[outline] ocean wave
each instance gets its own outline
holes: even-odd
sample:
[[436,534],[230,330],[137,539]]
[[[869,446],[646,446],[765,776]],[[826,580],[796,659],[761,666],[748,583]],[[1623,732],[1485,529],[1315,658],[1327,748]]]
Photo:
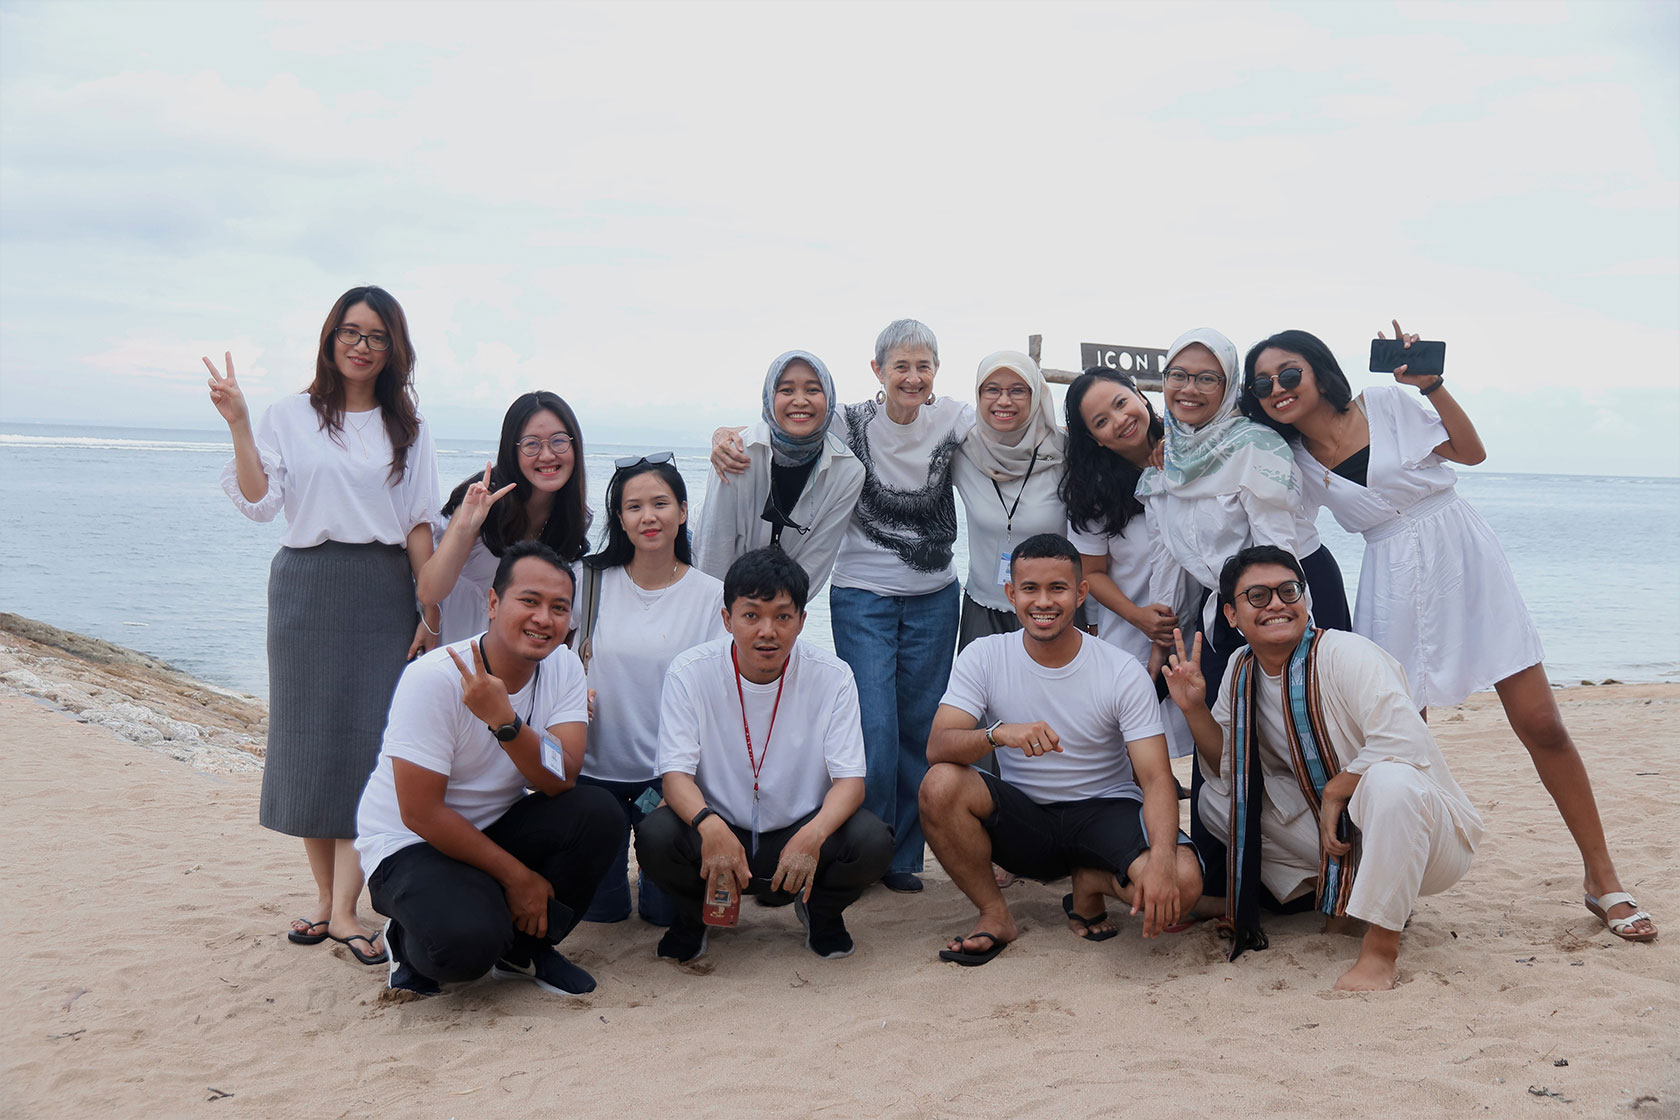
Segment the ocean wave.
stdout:
[[130,451],[194,452],[203,453],[217,452],[231,454],[232,442],[136,439],[84,436],[42,436],[0,433],[0,446],[30,447],[52,449],[106,449]]

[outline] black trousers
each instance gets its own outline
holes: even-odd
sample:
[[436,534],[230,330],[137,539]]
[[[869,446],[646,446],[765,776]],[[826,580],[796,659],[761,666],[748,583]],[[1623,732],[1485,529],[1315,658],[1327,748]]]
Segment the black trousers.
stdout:
[[[893,854],[890,829],[875,814],[861,808],[823,843],[808,909],[814,928],[836,923],[845,909],[886,872]],[[666,805],[648,815],[636,831],[636,849],[641,869],[675,900],[677,913],[672,928],[699,927],[706,883],[700,876],[701,836]],[[752,893],[767,893],[784,847],[799,829],[817,815],[815,811],[784,828],[760,833],[757,856],[752,855],[751,832],[726,821],[747,852],[753,882]]]
[[470,980],[486,974],[497,960],[510,955],[529,956],[561,941],[574,927],[625,836],[626,818],[611,793],[597,787],[581,786],[554,797],[534,791],[513,804],[502,817],[484,829],[485,835],[552,884],[556,897],[549,902],[547,935],[540,939],[516,931],[503,888],[489,873],[445,855],[427,843],[411,845],[385,857],[368,882],[373,906],[401,926],[402,958],[424,976],[443,983]]

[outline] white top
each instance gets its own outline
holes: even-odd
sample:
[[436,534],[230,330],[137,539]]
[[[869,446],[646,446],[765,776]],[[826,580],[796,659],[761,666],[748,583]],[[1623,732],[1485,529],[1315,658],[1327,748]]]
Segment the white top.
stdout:
[[1011,748],[995,751],[1000,777],[1041,804],[1108,798],[1142,799],[1142,792],[1135,779],[1127,744],[1164,733],[1155,689],[1136,660],[1104,642],[1081,639],[1079,650],[1069,664],[1051,669],[1036,663],[1027,652],[1020,632],[979,638],[957,655],[942,704],[958,708],[986,726],[997,720],[1012,724],[1044,720],[1058,734],[1061,751],[1030,758]]
[[1445,427],[1436,413],[1424,406],[1416,393],[1397,384],[1366,388],[1357,404],[1367,415],[1370,443],[1366,485],[1362,486],[1331,471],[1313,457],[1300,440],[1293,444],[1293,453],[1303,481],[1304,506],[1315,512],[1321,505],[1329,508],[1339,524],[1349,532],[1367,533],[1397,519],[1400,512],[1431,496],[1455,488],[1456,472],[1434,449],[1449,439]]
[[673,657],[687,649],[727,633],[722,620],[722,582],[693,566],[674,584],[651,592],[638,587],[629,577],[625,566],[602,571],[597,623],[591,639],[591,657],[587,672],[589,686],[596,690],[595,717],[589,729],[588,748],[580,771],[585,775],[610,781],[649,782],[658,775],[659,710],[653,699],[663,687],[666,671]]
[[[394,693],[378,760],[363,792],[358,811],[356,845],[366,877],[391,853],[423,841],[403,824],[395,790],[392,760],[398,758],[448,778],[443,803],[481,831],[501,817],[526,791],[526,781],[489,728],[462,703],[462,676],[447,651],[453,648],[470,667],[473,646],[470,640],[432,650],[406,667]],[[524,687],[509,697],[516,714],[532,726],[543,729],[587,721],[586,686],[582,667],[572,650],[560,646],[546,658]]]
[[[969,563],[965,591],[977,604],[996,610],[1014,613],[999,577],[1001,559],[1006,558],[1021,541],[1040,533],[1064,533],[1067,526],[1066,508],[1057,493],[1066,462],[1036,463],[1030,476],[995,484],[968,455],[958,455],[953,466],[953,480],[963,505],[966,520]],[[1012,522],[1008,515],[1010,507],[1016,507]]]
[[[485,546],[481,534],[475,534],[460,574],[450,593],[440,605],[440,640],[445,644],[463,640],[485,631],[488,625],[488,597],[500,559]],[[441,544],[451,517],[442,514],[434,532],[434,546]]]
[[222,487],[239,510],[254,521],[269,522],[283,509],[288,525],[279,542],[289,548],[309,548],[330,540],[350,544],[377,542],[401,547],[416,524],[436,524],[440,517],[435,449],[429,427],[422,417],[414,444],[409,448],[404,473],[394,485],[389,479],[392,453],[380,410],[344,413],[342,430],[336,439],[324,431],[306,393],[283,399],[266,410],[253,433],[269,488],[260,502],[248,502],[239,490],[236,461],[230,458],[221,475]]
[[[1185,573],[1203,588],[1217,592],[1219,572],[1226,560],[1250,545],[1275,545],[1300,558],[1297,539],[1298,507],[1264,500],[1247,488],[1216,496],[1187,498],[1173,493],[1152,493],[1143,500],[1150,539],[1151,580],[1146,602],[1172,606],[1182,622],[1188,623],[1196,604],[1186,597]],[[1209,596],[1202,618],[1206,631],[1212,633],[1217,596]]]
[[952,461],[975,419],[973,406],[941,396],[932,403],[921,405],[911,423],[899,426],[888,417],[885,407],[871,400],[843,409],[847,444],[865,468],[865,482],[843,538],[831,578],[834,586],[864,589],[882,595],[923,595],[939,590],[953,581],[952,548],[957,532],[951,478]]
[[[1439,748],[1413,704],[1400,665],[1376,644],[1356,634],[1326,630],[1318,646],[1318,682],[1329,743],[1344,771],[1362,774],[1375,762],[1388,761],[1413,766],[1441,791],[1455,829],[1473,850],[1480,841],[1484,823],[1454,778]],[[1294,858],[1262,862],[1262,880],[1277,898],[1287,900],[1317,874],[1320,833],[1318,821],[1294,773],[1284,721],[1282,679],[1261,673],[1256,714],[1265,795],[1262,811],[1262,835]],[[1232,734],[1231,708],[1237,673],[1229,672],[1212,709],[1224,737],[1220,776],[1205,776],[1200,797],[1228,802],[1231,796]]]
[[835,779],[865,777],[866,769],[856,685],[849,667],[832,654],[801,641],[794,643],[772,729],[771,718],[781,680],[760,685],[740,678],[740,696],[732,658],[733,638],[723,637],[678,654],[668,670],[661,699],[658,772],[692,774],[708,804],[735,827],[750,828],[753,811],[753,776],[743,729],[743,696],[755,759],[760,759],[759,830],[784,828],[819,808]]
[[[779,546],[808,572],[811,597],[828,581],[864,481],[864,468],[836,432],[830,431],[799,497],[788,514],[792,521],[810,530],[783,529]],[[745,473],[711,482],[693,539],[695,565],[721,581],[733,561],[748,551],[769,545],[772,525],[761,517],[771,486],[771,453],[768,424],[761,421],[742,433],[745,451],[751,462]]]

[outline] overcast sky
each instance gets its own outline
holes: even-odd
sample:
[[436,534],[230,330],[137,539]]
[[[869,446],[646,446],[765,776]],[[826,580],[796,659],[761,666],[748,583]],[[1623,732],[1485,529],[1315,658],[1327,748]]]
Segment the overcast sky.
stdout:
[[491,438],[511,397],[540,386],[568,397],[591,438],[658,446],[703,442],[714,423],[755,419],[763,370],[779,351],[803,347],[825,358],[847,400],[875,391],[868,364],[877,330],[900,315],[924,319],[941,338],[940,391],[968,397],[979,358],[1043,333],[1046,365],[1075,368],[1080,341],[1163,345],[1192,325],[1220,328],[1241,346],[1286,326],[1321,334],[1361,386],[1369,338],[1390,320],[1449,343],[1448,377],[1487,440],[1491,470],[1680,474],[1680,4],[1577,4],[650,5],[8,3],[0,7],[0,419],[214,427],[198,356],[230,350],[256,407],[306,385],[322,316],[345,287],[378,282],[404,303],[414,335],[421,407],[441,435]]

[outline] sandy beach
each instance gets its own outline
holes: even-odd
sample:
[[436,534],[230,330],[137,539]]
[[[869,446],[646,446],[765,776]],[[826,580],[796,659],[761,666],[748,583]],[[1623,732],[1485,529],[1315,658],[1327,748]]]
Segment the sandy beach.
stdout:
[[1655,944],[1619,943],[1581,905],[1579,862],[1567,833],[1491,693],[1431,716],[1454,773],[1488,822],[1487,838],[1470,873],[1453,891],[1421,900],[1403,944],[1400,988],[1383,994],[1332,994],[1329,986],[1356,954],[1356,940],[1321,934],[1312,917],[1267,920],[1272,948],[1228,964],[1212,924],[1145,942],[1129,918],[1119,939],[1086,945],[1066,930],[1058,902],[1066,886],[1019,883],[1006,891],[1024,935],[988,967],[967,970],[934,959],[944,937],[970,928],[972,909],[932,862],[923,896],[870,891],[847,916],[859,947],[853,958],[828,963],[804,951],[793,912],[745,907],[740,929],[713,936],[708,955],[687,968],[653,958],[657,931],[639,921],[581,927],[564,949],[601,982],[589,997],[566,999],[486,979],[423,1002],[388,999],[384,969],[359,966],[342,947],[289,945],[283,931],[314,899],[299,843],[256,825],[264,715],[261,702],[198,682],[133,652],[7,616],[0,619],[0,744],[6,860],[0,1113],[9,1116],[495,1117],[539,1114],[870,1117],[1167,1115],[1680,1116],[1680,685],[1616,685],[1562,689],[1563,713],[1586,756],[1624,883],[1665,931]]

